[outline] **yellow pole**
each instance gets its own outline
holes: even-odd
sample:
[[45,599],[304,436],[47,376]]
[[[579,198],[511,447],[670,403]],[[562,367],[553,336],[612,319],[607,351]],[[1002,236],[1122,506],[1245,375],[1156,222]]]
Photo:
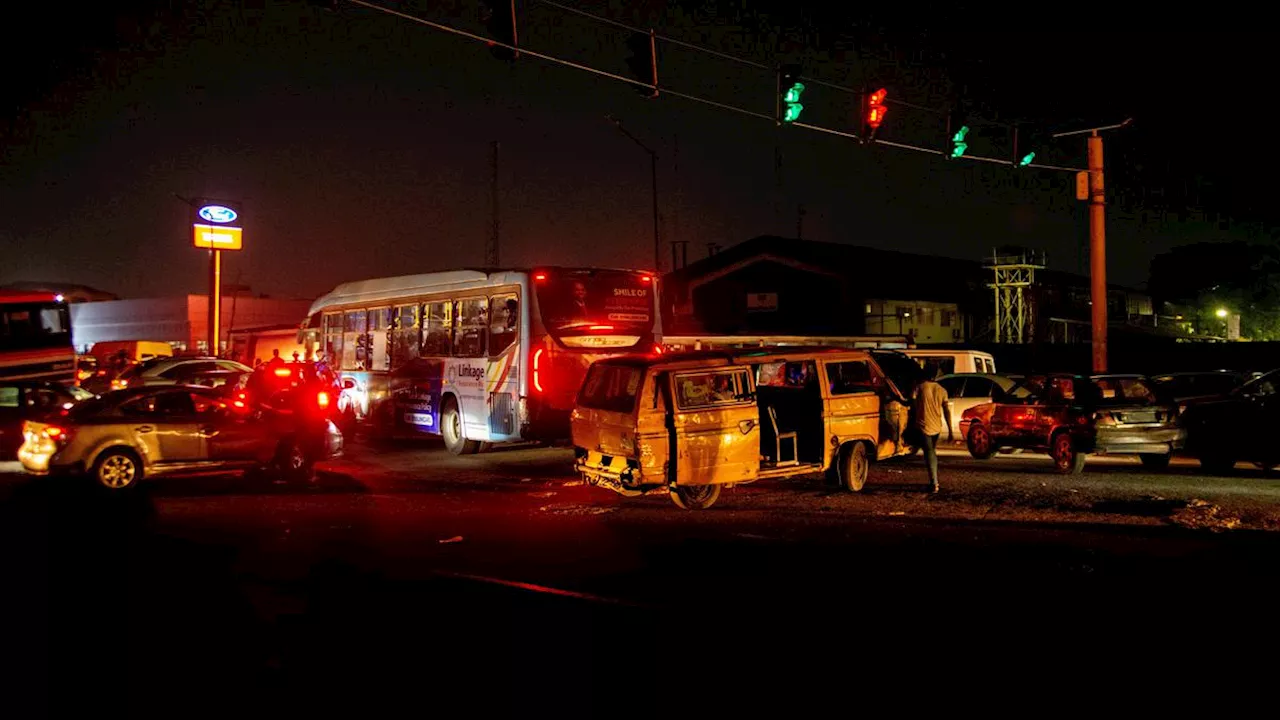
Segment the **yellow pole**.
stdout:
[[220,277],[221,270],[220,263],[221,250],[211,250],[210,277],[209,310],[208,314],[209,334],[209,356],[219,356],[220,334],[220,304],[221,300]]
[[1107,301],[1104,181],[1103,168],[1103,142],[1096,130],[1087,140],[1089,183],[1090,272],[1091,276],[1092,365],[1094,373],[1106,373],[1108,364],[1107,338],[1108,308]]

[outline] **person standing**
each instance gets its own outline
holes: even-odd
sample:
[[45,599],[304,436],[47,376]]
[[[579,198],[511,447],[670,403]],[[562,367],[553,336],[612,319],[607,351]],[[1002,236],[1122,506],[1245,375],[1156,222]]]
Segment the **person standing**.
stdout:
[[948,442],[954,441],[948,395],[946,391],[936,380],[942,374],[936,368],[933,375],[919,384],[913,393],[913,404],[916,428],[922,436],[923,449],[928,469],[932,492],[937,493],[940,489],[938,477],[936,445],[944,422],[948,433]]

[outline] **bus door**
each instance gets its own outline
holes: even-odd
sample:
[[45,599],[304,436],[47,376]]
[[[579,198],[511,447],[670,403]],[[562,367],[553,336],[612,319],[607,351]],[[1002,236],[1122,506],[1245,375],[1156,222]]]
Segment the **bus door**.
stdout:
[[489,435],[495,440],[510,439],[518,433],[517,409],[518,385],[521,357],[519,350],[519,298],[514,292],[491,296],[488,316],[490,321],[488,346],[490,354],[486,375]]

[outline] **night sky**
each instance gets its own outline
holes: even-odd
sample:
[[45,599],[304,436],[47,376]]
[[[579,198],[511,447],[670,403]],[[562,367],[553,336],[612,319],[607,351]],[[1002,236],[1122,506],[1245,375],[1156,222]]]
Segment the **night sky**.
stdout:
[[[64,17],[52,6],[45,19],[6,28],[4,144],[0,174],[0,282],[39,280],[83,283],[131,297],[204,291],[206,255],[190,247],[188,211],[174,194],[242,199],[246,249],[225,262],[225,278],[273,295],[311,297],[347,280],[482,264],[490,223],[489,142],[501,141],[502,262],[653,267],[648,157],[604,118],[611,113],[659,153],[663,239],[688,241],[690,260],[705,256],[707,242],[728,245],[762,234],[797,235],[797,206],[804,205],[803,238],[976,259],[1002,243],[1045,249],[1055,270],[1084,269],[1087,218],[1070,174],[942,159],[788,127],[671,97],[645,100],[629,86],[526,57],[508,67],[482,45],[346,3],[331,13],[301,2],[147,2]],[[1108,137],[1110,269],[1115,283],[1142,284],[1152,255],[1191,241],[1270,239],[1274,204],[1256,178],[1280,145],[1257,143],[1270,122],[1254,101],[1235,106],[1264,68],[1265,44],[1246,36],[1141,33],[1117,24],[1097,38],[1092,60],[1078,35],[978,30],[959,25],[771,10],[715,12],[709,3],[604,3],[568,3],[761,62],[800,59],[816,77],[849,86],[884,85],[892,98],[943,109],[961,100],[984,117],[1053,131],[1136,118],[1133,126]],[[625,34],[528,1],[522,9],[522,45],[626,75]],[[772,114],[773,74],[662,45],[660,74],[676,89]],[[919,145],[945,146],[942,116],[891,104],[881,137]],[[851,132],[858,114],[855,97],[810,86],[802,120]],[[478,2],[386,3],[479,32]],[[1003,129],[974,130],[969,153],[1005,157],[1013,153]],[[1084,139],[1046,147],[1036,161],[1083,167]],[[1205,104],[1232,114],[1229,130],[1202,121]],[[31,68],[33,43],[62,60]]]

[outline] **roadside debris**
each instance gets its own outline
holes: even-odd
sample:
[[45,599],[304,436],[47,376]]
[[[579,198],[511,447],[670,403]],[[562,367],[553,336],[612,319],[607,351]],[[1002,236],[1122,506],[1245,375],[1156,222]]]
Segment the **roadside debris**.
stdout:
[[546,491],[544,492],[532,493],[532,497],[544,498],[551,497],[557,494],[553,491]]
[[1240,518],[1226,513],[1218,506],[1201,499],[1190,499],[1186,506],[1172,514],[1168,519],[1171,523],[1184,527],[1194,529],[1207,529],[1215,532],[1239,528],[1241,524]]
[[585,484],[583,480],[576,480],[572,481],[567,481],[562,484],[563,487],[570,487],[581,486]]
[[905,511],[891,511],[887,514],[890,516],[903,516],[906,514]]
[[450,538],[444,539],[439,540],[438,543],[443,544],[447,544],[461,542],[464,540],[463,536],[458,535]]

